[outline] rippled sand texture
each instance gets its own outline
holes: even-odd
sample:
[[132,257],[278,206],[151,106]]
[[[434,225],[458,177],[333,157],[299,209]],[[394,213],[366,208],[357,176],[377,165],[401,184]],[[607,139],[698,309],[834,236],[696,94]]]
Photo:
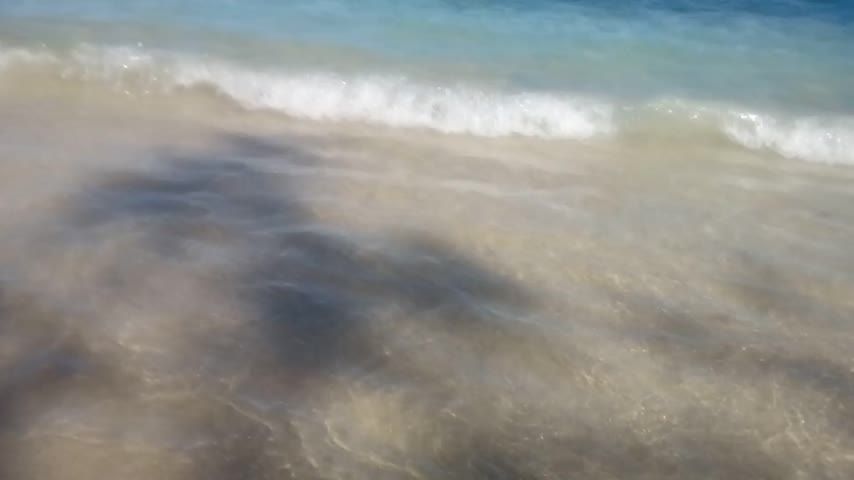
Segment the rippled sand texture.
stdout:
[[285,127],[257,116],[230,115],[228,120],[159,117],[53,104],[3,105],[0,133],[0,479],[449,479],[854,479],[854,174],[850,170],[765,158],[733,149],[684,151],[665,157],[651,145],[598,149],[557,142],[493,141],[303,125]]

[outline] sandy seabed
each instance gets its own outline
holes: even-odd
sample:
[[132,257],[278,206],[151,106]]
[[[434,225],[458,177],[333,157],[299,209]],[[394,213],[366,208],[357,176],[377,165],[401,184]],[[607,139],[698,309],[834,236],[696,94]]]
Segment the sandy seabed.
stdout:
[[18,95],[0,101],[0,478],[6,479],[423,479],[851,479],[854,470],[854,170],[779,159],[718,144],[672,148],[652,140],[605,144],[446,136],[415,131],[301,123],[199,101],[179,105],[123,98]]

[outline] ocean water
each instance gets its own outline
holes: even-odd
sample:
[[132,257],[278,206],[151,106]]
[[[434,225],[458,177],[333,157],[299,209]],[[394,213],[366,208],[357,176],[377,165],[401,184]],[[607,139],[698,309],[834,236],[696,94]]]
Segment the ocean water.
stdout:
[[0,479],[281,479],[854,479],[854,2],[826,0],[626,1],[523,0],[0,0]]
[[5,71],[41,67],[52,73],[144,95],[155,93],[173,95],[184,89],[203,89],[245,108],[275,111],[287,116],[327,121],[348,121],[485,136],[511,135],[610,140],[637,130],[665,133],[675,141],[694,141],[696,133],[791,158],[830,163],[854,163],[854,95],[850,87],[854,72],[851,47],[854,36],[854,11],[848,2],[778,1],[663,1],[627,2],[528,1],[460,2],[429,0],[402,3],[383,0],[302,2],[232,1],[15,1],[4,1],[0,7],[0,67]]

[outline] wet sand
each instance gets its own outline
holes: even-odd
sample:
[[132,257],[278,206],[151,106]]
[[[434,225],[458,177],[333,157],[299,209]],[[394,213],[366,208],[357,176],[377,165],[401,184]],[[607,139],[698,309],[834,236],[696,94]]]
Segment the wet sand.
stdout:
[[199,103],[170,110],[117,96],[101,105],[60,97],[41,100],[24,95],[0,105],[0,479],[458,478],[463,479],[846,479],[854,476],[854,178],[850,169],[781,160],[717,144],[667,151],[650,140],[603,147],[563,141],[491,140],[343,125],[319,125]]

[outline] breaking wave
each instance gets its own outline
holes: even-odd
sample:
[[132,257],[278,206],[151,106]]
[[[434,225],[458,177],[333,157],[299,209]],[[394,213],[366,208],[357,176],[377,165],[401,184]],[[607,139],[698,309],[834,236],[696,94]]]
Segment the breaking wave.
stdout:
[[[625,111],[661,113],[662,104],[618,105],[614,102],[566,94],[522,91],[510,92],[462,84],[434,85],[394,75],[332,73],[249,68],[221,59],[153,51],[142,48],[82,46],[63,53],[19,48],[0,49],[0,70],[9,70],[16,66],[46,67],[59,76],[87,81],[95,80],[166,93],[173,93],[185,89],[209,89],[249,110],[270,110],[294,117],[320,121],[361,122],[392,127],[421,128],[446,133],[493,137],[513,135],[544,138],[586,139],[619,135]],[[676,109],[666,108],[681,126],[702,116],[702,123],[739,145],[754,150],[769,150],[785,157],[832,164],[854,164],[854,118],[844,116],[788,117],[728,107],[687,106],[683,103]],[[650,128],[672,128],[672,123],[658,124],[650,115]]]

